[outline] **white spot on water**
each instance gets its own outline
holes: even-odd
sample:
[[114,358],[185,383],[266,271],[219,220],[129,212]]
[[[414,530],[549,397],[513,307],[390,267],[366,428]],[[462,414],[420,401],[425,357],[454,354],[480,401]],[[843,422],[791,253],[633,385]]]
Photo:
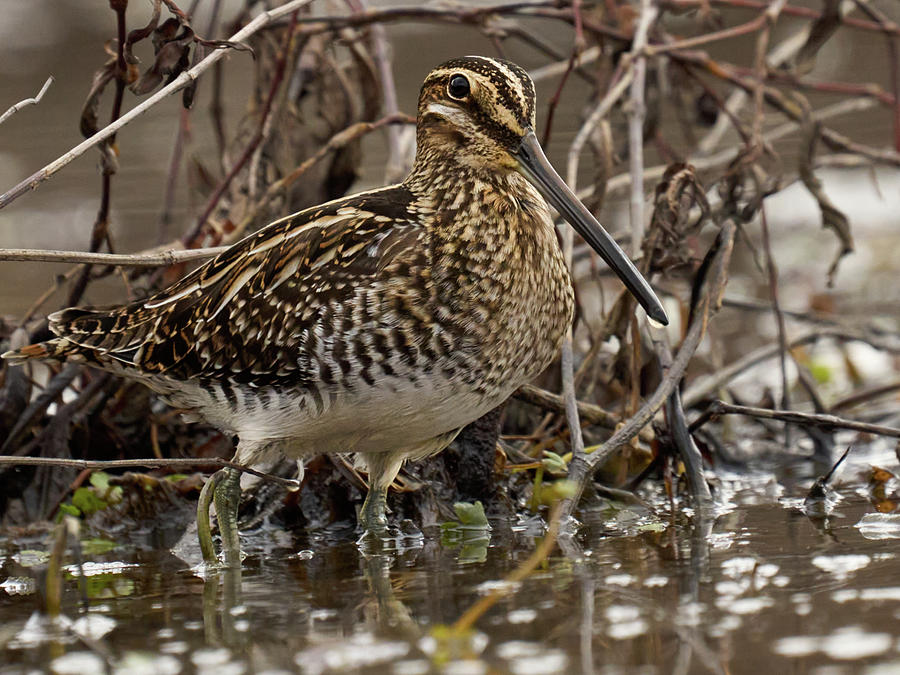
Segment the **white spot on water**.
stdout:
[[99,656],[91,652],[83,651],[77,651],[62,655],[52,660],[50,664],[50,670],[57,675],[80,675],[84,673],[100,672],[104,672],[105,666],[103,659]]
[[87,577],[103,574],[122,574],[126,569],[138,567],[137,563],[129,563],[122,561],[98,562],[89,561],[80,566],[76,565],[68,565],[63,567],[63,570],[75,576],[79,576],[83,572],[84,576]]
[[28,577],[9,577],[0,584],[0,588],[9,595],[29,595],[35,592],[37,587],[35,579]]
[[890,648],[893,642],[892,637],[886,633],[868,633],[857,627],[849,627],[836,630],[829,636],[822,639],[820,648],[825,654],[834,659],[845,660],[853,660],[865,658],[882,654]]
[[641,618],[636,620],[613,624],[608,628],[607,633],[611,638],[619,640],[632,639],[641,636],[647,631],[648,627],[647,622]]
[[544,653],[523,658],[515,659],[510,662],[510,671],[515,675],[541,675],[566,672],[566,667],[568,664],[568,659],[565,653],[561,650],[546,650]]
[[735,579],[750,573],[757,567],[758,563],[756,558],[744,556],[740,556],[725,560],[721,564],[721,568],[724,575],[733,579]]
[[608,575],[605,579],[605,583],[609,585],[622,587],[626,587],[633,584],[638,580],[633,575],[627,574],[617,574],[615,575]]
[[524,624],[533,622],[537,617],[537,612],[533,609],[521,609],[510,611],[507,616],[507,621],[512,624]]
[[718,608],[736,615],[745,615],[754,614],[764,609],[774,605],[774,599],[764,596],[759,597],[743,598],[738,599],[722,598],[716,602]]
[[158,655],[145,652],[132,651],[126,653],[116,665],[114,672],[118,675],[176,675],[181,672],[182,667],[178,659],[170,655]]
[[866,513],[855,526],[863,537],[870,540],[874,540],[895,539],[900,538],[900,513]]
[[409,660],[399,661],[393,664],[392,671],[394,675],[427,675],[430,671],[431,667],[429,661],[422,659]]
[[112,631],[117,625],[117,621],[109,617],[92,613],[89,613],[75,620],[72,627],[73,631],[79,635],[94,640],[99,640]]
[[859,597],[859,591],[856,589],[842,589],[831,593],[831,599],[835,602],[841,604],[858,599]]
[[890,649],[893,643],[893,637],[886,633],[869,633],[856,626],[839,628],[827,636],[794,636],[783,638],[775,642],[774,649],[775,653],[791,657],[805,657],[820,651],[834,660],[855,660],[867,658],[882,654]]
[[495,591],[504,592],[515,592],[521,586],[521,582],[511,582],[503,580],[492,580],[481,583],[476,588],[476,590],[479,594],[486,595]]
[[818,650],[819,642],[819,637],[801,636],[792,636],[777,640],[774,645],[774,653],[790,657],[802,657],[812,655]]
[[900,587],[882,587],[880,588],[871,588],[863,589],[860,594],[860,598],[863,600],[872,601],[900,601]]
[[870,564],[871,560],[870,556],[863,554],[847,554],[845,555],[826,556],[822,555],[814,557],[812,561],[813,565],[824,571],[829,573],[839,580],[846,580],[852,573],[864,568]]
[[370,633],[363,633],[336,642],[312,646],[295,654],[294,661],[304,674],[317,675],[325,672],[354,670],[386,663],[405,657],[411,647],[407,642],[380,640]]

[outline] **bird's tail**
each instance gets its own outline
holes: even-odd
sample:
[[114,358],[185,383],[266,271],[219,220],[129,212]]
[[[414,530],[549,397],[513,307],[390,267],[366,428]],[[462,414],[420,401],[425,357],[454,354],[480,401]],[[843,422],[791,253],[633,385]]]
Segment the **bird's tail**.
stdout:
[[28,345],[3,353],[0,357],[16,365],[32,359],[49,359],[63,361],[85,362],[95,365],[102,365],[105,353],[122,341],[122,332],[114,330],[116,322],[123,313],[121,307],[110,310],[95,310],[76,308],[68,308],[49,315],[49,328],[58,337],[42,342]]
[[11,365],[19,365],[28,360],[35,359],[44,359],[67,360],[72,354],[74,344],[65,338],[56,338],[48,341],[29,345],[0,354],[0,358],[9,361]]

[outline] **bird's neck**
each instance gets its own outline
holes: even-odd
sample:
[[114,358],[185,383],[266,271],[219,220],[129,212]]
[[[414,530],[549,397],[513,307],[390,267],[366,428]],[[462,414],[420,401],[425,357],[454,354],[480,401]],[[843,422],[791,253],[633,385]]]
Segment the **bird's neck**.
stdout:
[[456,183],[462,184],[475,182],[492,185],[504,185],[508,175],[513,168],[508,154],[502,148],[484,144],[474,139],[467,138],[449,125],[431,122],[427,119],[417,127],[416,152],[414,164],[405,183],[412,188],[427,192],[446,189]]

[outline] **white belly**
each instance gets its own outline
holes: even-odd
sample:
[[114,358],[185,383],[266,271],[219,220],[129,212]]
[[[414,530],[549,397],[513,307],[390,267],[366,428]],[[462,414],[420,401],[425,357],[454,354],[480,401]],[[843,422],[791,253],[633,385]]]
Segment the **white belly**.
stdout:
[[177,403],[194,409],[211,423],[237,434],[242,448],[259,450],[270,447],[289,457],[298,459],[319,453],[397,451],[420,447],[424,442],[465,426],[498,405],[510,394],[514,387],[497,396],[488,397],[465,389],[465,385],[438,376],[420,379],[416,385],[405,379],[386,378],[372,386],[361,386],[354,391],[315,394],[295,392],[285,395],[258,395],[259,390],[247,388],[238,394],[236,403],[227,404],[222,392],[204,390],[197,387],[181,395]]

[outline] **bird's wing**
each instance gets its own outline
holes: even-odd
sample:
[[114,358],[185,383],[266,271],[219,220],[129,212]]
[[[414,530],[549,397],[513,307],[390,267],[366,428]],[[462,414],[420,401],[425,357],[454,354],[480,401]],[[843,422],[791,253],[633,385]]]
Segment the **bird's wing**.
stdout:
[[331,355],[351,357],[351,335],[378,320],[380,311],[401,312],[410,292],[427,292],[425,234],[414,196],[402,185],[341,199],[282,219],[249,236],[170,287],[143,301],[109,310],[66,309],[51,316],[51,330],[94,361],[114,360],[119,367],[181,379],[206,377],[258,384],[317,382],[333,378],[335,373],[324,372],[320,356],[326,345]]

